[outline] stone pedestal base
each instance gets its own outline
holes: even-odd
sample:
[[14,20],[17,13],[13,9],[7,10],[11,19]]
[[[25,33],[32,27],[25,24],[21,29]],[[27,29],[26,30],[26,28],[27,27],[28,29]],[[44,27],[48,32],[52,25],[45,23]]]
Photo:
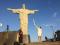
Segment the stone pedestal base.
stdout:
[[28,44],[30,41],[30,36],[28,35],[23,35],[23,43]]

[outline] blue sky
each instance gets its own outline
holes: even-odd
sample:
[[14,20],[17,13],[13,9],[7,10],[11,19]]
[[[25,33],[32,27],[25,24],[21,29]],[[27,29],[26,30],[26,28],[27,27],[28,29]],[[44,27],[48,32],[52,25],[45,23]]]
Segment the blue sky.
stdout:
[[[18,31],[19,27],[20,27],[19,20],[19,15],[17,14],[12,13],[12,12],[7,10],[7,8],[17,8],[15,9],[20,8],[21,8],[23,3],[25,3],[26,7],[26,8],[34,10],[32,9],[35,9],[40,10],[34,14],[30,14],[28,18],[29,18],[28,22],[29,20],[29,26],[28,30],[31,38],[32,43],[33,42],[37,41],[38,37],[37,39],[37,33],[35,31],[35,26],[33,24],[33,18],[34,18],[37,25],[42,26],[43,30],[43,35],[42,37],[43,41],[46,35],[48,38],[52,38],[53,36],[53,30],[56,31],[56,30],[60,29],[60,0],[0,0],[0,23],[4,24],[2,25],[4,26],[0,27],[0,32],[7,30],[6,29],[6,25],[9,25],[10,27],[10,31]],[[53,28],[52,30],[51,26],[53,26]]]

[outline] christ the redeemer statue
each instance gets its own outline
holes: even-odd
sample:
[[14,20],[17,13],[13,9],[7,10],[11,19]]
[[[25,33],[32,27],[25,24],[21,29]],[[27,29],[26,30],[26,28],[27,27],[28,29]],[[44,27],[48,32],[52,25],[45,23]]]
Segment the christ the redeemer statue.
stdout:
[[20,14],[19,15],[20,23],[20,27],[23,33],[23,43],[28,43],[28,16],[29,14],[33,14],[36,13],[34,12],[39,10],[31,10],[25,8],[25,4],[24,3],[21,9],[14,9],[8,8],[8,10],[10,10],[14,13]]

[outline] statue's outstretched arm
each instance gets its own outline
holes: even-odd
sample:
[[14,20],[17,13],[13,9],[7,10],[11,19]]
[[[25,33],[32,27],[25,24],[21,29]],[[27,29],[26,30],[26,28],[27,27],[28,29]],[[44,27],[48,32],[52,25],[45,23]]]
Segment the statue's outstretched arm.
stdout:
[[15,9],[7,8],[7,10],[10,10],[14,13],[19,13],[19,9]]
[[30,13],[33,14],[39,10],[30,10]]

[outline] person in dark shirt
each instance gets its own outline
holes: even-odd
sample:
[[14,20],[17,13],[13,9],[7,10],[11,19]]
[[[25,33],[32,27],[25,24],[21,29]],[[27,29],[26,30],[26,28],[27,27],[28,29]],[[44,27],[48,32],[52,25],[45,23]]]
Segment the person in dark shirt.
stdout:
[[48,41],[48,39],[45,35],[45,40]]
[[19,31],[19,43],[23,43],[23,33],[21,29]]

